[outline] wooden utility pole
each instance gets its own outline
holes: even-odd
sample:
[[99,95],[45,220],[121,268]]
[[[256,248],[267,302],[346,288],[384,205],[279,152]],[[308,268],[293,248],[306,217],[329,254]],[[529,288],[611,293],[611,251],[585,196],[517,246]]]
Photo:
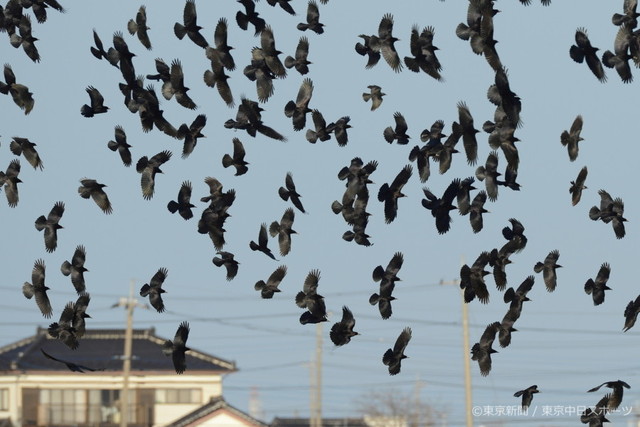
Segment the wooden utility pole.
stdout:
[[323,337],[322,339],[323,330],[322,323],[316,323],[316,340],[315,361],[311,375],[312,379],[311,408],[310,406],[311,413],[310,424],[311,427],[322,427],[322,351]]
[[[465,401],[466,423],[466,427],[473,427],[472,400],[471,370],[470,365],[469,323],[468,320],[468,306],[464,299],[464,289],[460,290],[462,309],[463,350],[464,375],[465,385]],[[440,280],[440,285],[460,285],[460,278],[449,281]],[[461,267],[465,263],[464,258],[461,256]]]
[[135,307],[149,308],[145,305],[136,303],[138,302],[133,298],[135,281],[132,279],[130,283],[129,298],[120,298],[119,302],[113,305],[112,308],[117,307],[125,307],[127,314],[124,347],[124,351],[121,357],[123,361],[123,382],[120,397],[120,427],[126,427],[129,419],[129,382],[131,366],[132,350],[133,320],[133,312]]

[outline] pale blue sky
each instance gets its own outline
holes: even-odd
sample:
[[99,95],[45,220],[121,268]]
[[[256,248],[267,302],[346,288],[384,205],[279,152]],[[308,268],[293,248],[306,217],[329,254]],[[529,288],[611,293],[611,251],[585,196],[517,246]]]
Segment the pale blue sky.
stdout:
[[[1,125],[0,170],[14,158],[8,148],[12,135],[36,141],[45,170],[35,170],[21,157],[20,203],[12,210],[0,194],[0,246],[1,343],[16,341],[51,323],[20,293],[36,259],[44,258],[55,318],[75,293],[69,280],[58,270],[79,243],[87,247],[87,287],[92,296],[88,327],[124,328],[125,313],[109,307],[127,293],[132,278],[137,291],[161,267],[167,267],[165,314],[137,309],[135,327],[155,327],[158,335],[171,338],[181,320],[191,322],[189,346],[236,362],[240,370],[224,379],[224,395],[231,404],[248,411],[250,388],[257,387],[267,422],[275,416],[309,415],[309,364],[315,352],[315,325],[300,325],[294,299],[310,269],[321,270],[319,289],[332,316],[324,326],[323,411],[329,417],[358,416],[355,400],[370,390],[394,389],[410,392],[422,381],[421,398],[447,410],[449,426],[464,423],[464,389],[460,297],[457,288],[438,284],[458,277],[461,259],[471,264],[480,253],[505,243],[500,231],[513,216],[523,223],[530,243],[506,270],[510,286],[517,286],[552,249],[560,250],[558,288],[548,294],[539,274],[509,347],[497,351],[490,376],[481,378],[477,364],[472,362],[474,406],[518,405],[512,393],[536,383],[541,391],[533,400],[538,407],[592,405],[602,396],[585,391],[605,381],[623,379],[631,385],[622,404],[638,406],[637,329],[622,333],[624,307],[640,293],[635,277],[639,204],[633,183],[637,160],[637,82],[624,85],[613,70],[607,69],[608,83],[600,84],[585,65],[573,63],[568,53],[577,27],[586,27],[593,45],[611,50],[617,30],[611,23],[611,14],[622,11],[622,2],[555,1],[547,8],[535,1],[528,8],[513,0],[496,2],[495,35],[499,56],[508,69],[512,90],[521,97],[523,126],[518,130],[522,192],[501,189],[497,202],[488,204],[483,231],[473,235],[468,219],[454,212],[451,232],[438,236],[431,214],[421,206],[422,186],[416,172],[405,186],[396,221],[385,225],[382,205],[375,197],[380,185],[391,181],[404,165],[422,130],[441,118],[448,134],[460,100],[467,102],[478,129],[493,116],[494,106],[485,97],[494,75],[486,61],[455,35],[455,25],[466,20],[467,1],[332,1],[319,7],[325,34],[302,33],[294,27],[305,18],[306,1],[292,0],[297,17],[259,1],[256,9],[273,27],[277,48],[290,56],[302,34],[310,38],[310,74],[316,88],[309,106],[320,110],[328,122],[350,115],[349,145],[339,148],[334,139],[311,145],[283,114],[284,104],[295,97],[303,77],[290,69],[287,79],[275,81],[275,94],[264,106],[263,121],[289,138],[287,143],[225,129],[223,123],[236,115],[201,78],[209,63],[199,46],[173,36],[173,23],[182,20],[183,2],[146,5],[153,51],[147,51],[125,28],[140,4],[122,1],[64,2],[67,14],[51,11],[45,24],[32,23],[42,61],[36,64],[2,37],[0,55],[34,94],[35,107],[28,117],[7,97],[0,97]],[[114,31],[124,31],[138,75],[155,73],[154,58],[180,59],[198,111],[191,111],[161,98],[166,118],[176,127],[203,112],[209,119],[193,155],[181,160],[182,143],[156,131],[142,133],[139,118],[125,108],[117,84],[123,80],[118,70],[89,54],[94,27],[108,48]],[[411,25],[433,26],[444,82],[406,70],[395,74],[383,60],[371,70],[353,49],[359,34],[374,34],[384,13],[393,13],[399,56],[408,56]],[[329,207],[345,190],[337,172],[355,156],[381,163],[372,176],[368,231],[374,246],[364,247],[340,239],[347,226]],[[232,283],[210,261],[216,253],[208,237],[195,231],[210,175],[238,193],[225,226],[228,251],[235,253],[241,269]],[[237,67],[228,80],[235,98],[257,99],[254,85],[242,73],[260,39],[236,26],[234,15],[242,7],[233,0],[197,3],[199,23],[209,41],[220,16],[229,20],[229,42]],[[291,253],[277,262],[247,248],[262,223],[279,220],[288,205],[276,193],[290,170],[308,214],[296,213]],[[377,287],[370,275],[376,265],[385,265],[397,250],[405,254],[391,319],[383,321],[368,299]],[[610,225],[592,222],[587,214],[601,188],[625,200],[628,236],[617,241]],[[492,301],[485,307],[475,300],[469,305],[471,345],[479,339],[487,323],[501,320],[507,308],[490,275],[487,279]],[[135,161],[167,149],[175,154],[157,178],[155,197],[143,200]],[[48,254],[33,223],[59,200],[66,202],[57,251]],[[406,325],[414,330],[400,374],[391,378],[380,359]],[[340,349],[329,341],[328,330],[339,318],[343,304],[352,308],[360,335]],[[94,203],[80,198],[76,189],[84,176],[104,182],[115,212],[106,217]],[[612,271],[605,303],[595,308],[583,289],[584,282],[596,274],[602,262],[610,262]],[[165,208],[186,179],[193,183],[196,217],[187,222]],[[553,417],[476,417],[476,426],[498,420],[519,425],[576,425],[579,416],[566,414]],[[452,179],[475,175],[460,153],[444,177],[434,170],[426,185],[439,196]],[[579,158],[571,163],[559,137],[579,113],[585,117]],[[238,177],[220,164],[223,154],[232,152],[232,137],[239,137],[247,150],[248,174]],[[107,147],[115,125],[122,125],[132,146],[134,165],[127,169]],[[395,110],[406,116],[412,141],[407,146],[387,145],[381,131],[392,123]],[[271,300],[262,300],[252,286],[283,264],[289,268],[279,293]],[[88,119],[80,116],[88,84],[100,89],[110,112]],[[590,171],[581,203],[571,207],[569,183],[586,164]],[[387,94],[380,108],[372,113],[360,94],[375,83]],[[485,132],[478,135],[480,165],[490,151]],[[612,425],[626,425],[631,416],[611,414]],[[270,246],[277,255],[277,240],[270,239]],[[500,153],[500,171],[506,163]]]

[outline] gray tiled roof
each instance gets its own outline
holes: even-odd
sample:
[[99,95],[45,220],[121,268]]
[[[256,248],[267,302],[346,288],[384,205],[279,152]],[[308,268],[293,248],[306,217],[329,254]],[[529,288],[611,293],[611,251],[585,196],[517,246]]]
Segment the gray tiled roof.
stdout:
[[[72,350],[58,340],[50,338],[46,329],[38,328],[35,335],[0,348],[0,371],[69,371],[65,365],[46,358],[41,352],[41,348],[54,357],[77,364],[107,371],[121,371],[124,346],[125,330],[115,329],[102,329],[87,330],[81,339],[78,349]],[[165,339],[155,335],[154,328],[133,330],[131,371],[138,371],[174,371],[171,358],[162,354],[162,345]],[[197,371],[225,373],[236,371],[235,363],[193,349],[186,355],[187,373]]]
[[266,427],[269,425],[258,420],[230,405],[220,396],[213,398],[207,403],[182,417],[167,425],[167,427],[184,427],[190,425],[198,425],[198,421],[207,416],[215,412],[223,409],[228,411],[240,418],[244,420],[249,424],[258,427]]
[[[322,418],[322,427],[368,427],[363,418]],[[310,418],[285,418],[275,417],[270,424],[270,427],[310,427]]]

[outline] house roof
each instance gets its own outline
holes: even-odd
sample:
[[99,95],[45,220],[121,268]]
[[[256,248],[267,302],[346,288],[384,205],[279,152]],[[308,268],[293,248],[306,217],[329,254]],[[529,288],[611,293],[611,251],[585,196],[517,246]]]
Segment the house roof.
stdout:
[[254,418],[242,411],[230,405],[221,396],[212,398],[209,402],[189,413],[167,425],[167,427],[176,427],[197,426],[208,419],[212,418],[218,411],[225,411],[237,417],[246,422],[248,426],[262,427],[266,427],[269,425]]
[[[38,328],[35,335],[7,345],[0,347],[0,371],[36,371],[69,372],[65,364],[48,359],[42,353],[40,349],[59,359],[92,368],[107,371],[122,371],[122,358],[116,355],[124,354],[125,329],[101,329],[87,330],[76,350],[72,350],[59,340],[51,338],[45,328]],[[131,371],[175,372],[171,358],[164,355],[161,349],[165,339],[155,335],[155,328],[134,329],[132,336],[132,352]],[[237,371],[235,363],[193,349],[186,354],[187,373],[197,371],[216,372],[222,374]]]
[[[363,418],[322,418],[322,427],[369,427]],[[308,427],[312,424],[309,418],[285,418],[275,417],[269,427]]]

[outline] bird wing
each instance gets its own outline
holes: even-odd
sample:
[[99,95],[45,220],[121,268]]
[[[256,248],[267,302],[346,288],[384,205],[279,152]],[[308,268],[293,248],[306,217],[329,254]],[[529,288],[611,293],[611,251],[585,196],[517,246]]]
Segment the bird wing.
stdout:
[[316,293],[320,276],[320,270],[311,270],[308,274],[304,282],[303,287],[303,292],[308,295]]
[[408,181],[412,174],[413,169],[411,165],[407,163],[403,168],[397,175],[391,184],[390,188],[395,190],[400,191],[403,187]]
[[171,157],[172,156],[172,152],[168,150],[165,150],[155,155],[149,159],[149,163],[155,166],[159,166],[163,164],[168,161]]
[[178,202],[182,205],[188,205],[190,202],[191,197],[192,193],[192,185],[190,181],[183,181],[183,182],[179,191],[178,198]]
[[168,275],[168,271],[166,268],[162,267],[157,271],[152,278],[150,282],[150,286],[154,288],[161,288],[164,281]]
[[75,267],[80,267],[84,266],[86,255],[86,250],[83,245],[78,245],[75,250],[72,259],[72,265]]
[[287,266],[283,265],[277,268],[269,277],[267,281],[267,285],[270,287],[277,287],[283,279],[285,276],[287,272]]
[[405,327],[398,337],[394,345],[393,352],[397,355],[403,355],[406,348],[412,336],[412,331],[410,327]]
[[611,270],[611,268],[609,264],[605,262],[601,266],[597,275],[595,282],[597,285],[604,286],[608,280]]
[[342,312],[343,311],[341,322],[347,329],[351,330],[355,325],[355,320],[353,314],[350,309],[346,306],[343,306]]

